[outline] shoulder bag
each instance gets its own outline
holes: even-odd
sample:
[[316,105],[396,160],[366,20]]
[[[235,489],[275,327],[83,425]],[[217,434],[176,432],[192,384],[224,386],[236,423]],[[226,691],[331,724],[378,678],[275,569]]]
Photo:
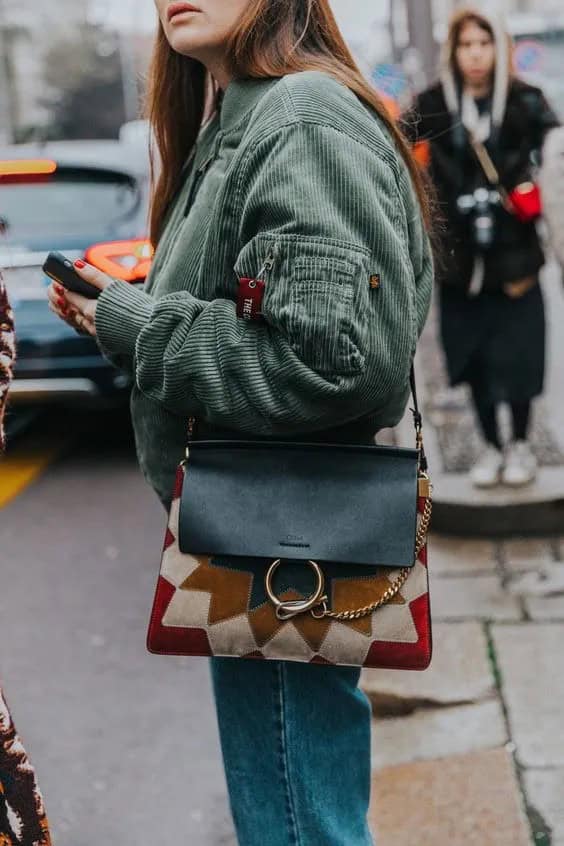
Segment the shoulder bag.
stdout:
[[416,449],[379,446],[330,442],[331,434],[312,436],[309,442],[195,438],[192,420],[187,455],[178,471],[148,635],[148,649],[157,654],[273,659],[339,665],[425,670],[431,660],[431,632],[426,540],[431,516],[431,490],[422,438],[422,426],[412,369],[411,380]]

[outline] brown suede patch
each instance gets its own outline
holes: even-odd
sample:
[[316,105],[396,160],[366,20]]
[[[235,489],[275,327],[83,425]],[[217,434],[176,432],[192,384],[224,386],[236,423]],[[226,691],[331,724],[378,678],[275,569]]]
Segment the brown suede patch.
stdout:
[[204,559],[203,563],[179,586],[181,590],[192,590],[205,591],[211,593],[211,601],[208,621],[210,625],[223,621],[247,612],[252,584],[252,574],[210,564],[209,559]]
[[[331,625],[331,620],[316,620],[309,614],[305,614],[286,622],[280,621],[276,616],[274,606],[269,602],[249,613],[249,621],[258,645],[262,647],[285,625],[294,625],[306,642],[314,652],[319,649]],[[281,601],[287,601],[303,599],[301,595],[295,591],[289,589],[280,596]]]

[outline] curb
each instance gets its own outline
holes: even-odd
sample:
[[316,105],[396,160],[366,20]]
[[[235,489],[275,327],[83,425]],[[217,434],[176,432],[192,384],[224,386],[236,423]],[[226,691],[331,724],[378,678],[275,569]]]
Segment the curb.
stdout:
[[449,535],[464,535],[468,537],[488,536],[493,537],[548,535],[559,534],[564,526],[564,471],[560,468],[541,468],[536,484],[524,489],[514,491],[502,487],[489,491],[479,491],[472,487],[466,474],[439,474],[434,481],[435,490],[433,528],[438,533]]

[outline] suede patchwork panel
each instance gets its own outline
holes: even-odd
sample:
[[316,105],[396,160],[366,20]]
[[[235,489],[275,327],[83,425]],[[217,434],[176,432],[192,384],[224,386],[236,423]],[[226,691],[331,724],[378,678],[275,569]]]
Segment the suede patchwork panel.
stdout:
[[[263,659],[276,659],[347,666],[381,666],[423,670],[429,664],[431,651],[427,558],[426,547],[422,551],[401,591],[387,603],[369,615],[342,621],[329,618],[316,619],[309,613],[285,621],[279,620],[266,592],[265,576],[271,561],[183,555],[178,548],[178,502],[176,498],[171,509],[159,582],[149,634],[149,646],[153,651],[168,654],[206,654]],[[330,608],[338,612],[361,608],[377,602],[390,587],[401,571],[380,567],[353,566],[330,562],[322,565]],[[274,576],[273,587],[277,597],[286,601],[306,599],[315,590],[315,576],[307,562],[283,561]],[[206,634],[205,651],[198,639],[192,652],[187,642],[191,630]],[[182,649],[177,653],[169,646],[174,640],[174,631],[182,632]],[[420,519],[426,501],[419,500]]]

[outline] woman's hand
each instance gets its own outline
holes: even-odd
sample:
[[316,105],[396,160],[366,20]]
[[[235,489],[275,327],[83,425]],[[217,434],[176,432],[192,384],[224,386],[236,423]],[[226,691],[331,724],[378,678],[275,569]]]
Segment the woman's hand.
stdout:
[[[48,289],[49,308],[65,322],[81,334],[86,334],[96,337],[95,321],[97,302],[67,290],[57,282],[53,282]],[[110,285],[114,280],[109,276],[78,259],[74,264],[75,271],[87,282],[102,291]]]

